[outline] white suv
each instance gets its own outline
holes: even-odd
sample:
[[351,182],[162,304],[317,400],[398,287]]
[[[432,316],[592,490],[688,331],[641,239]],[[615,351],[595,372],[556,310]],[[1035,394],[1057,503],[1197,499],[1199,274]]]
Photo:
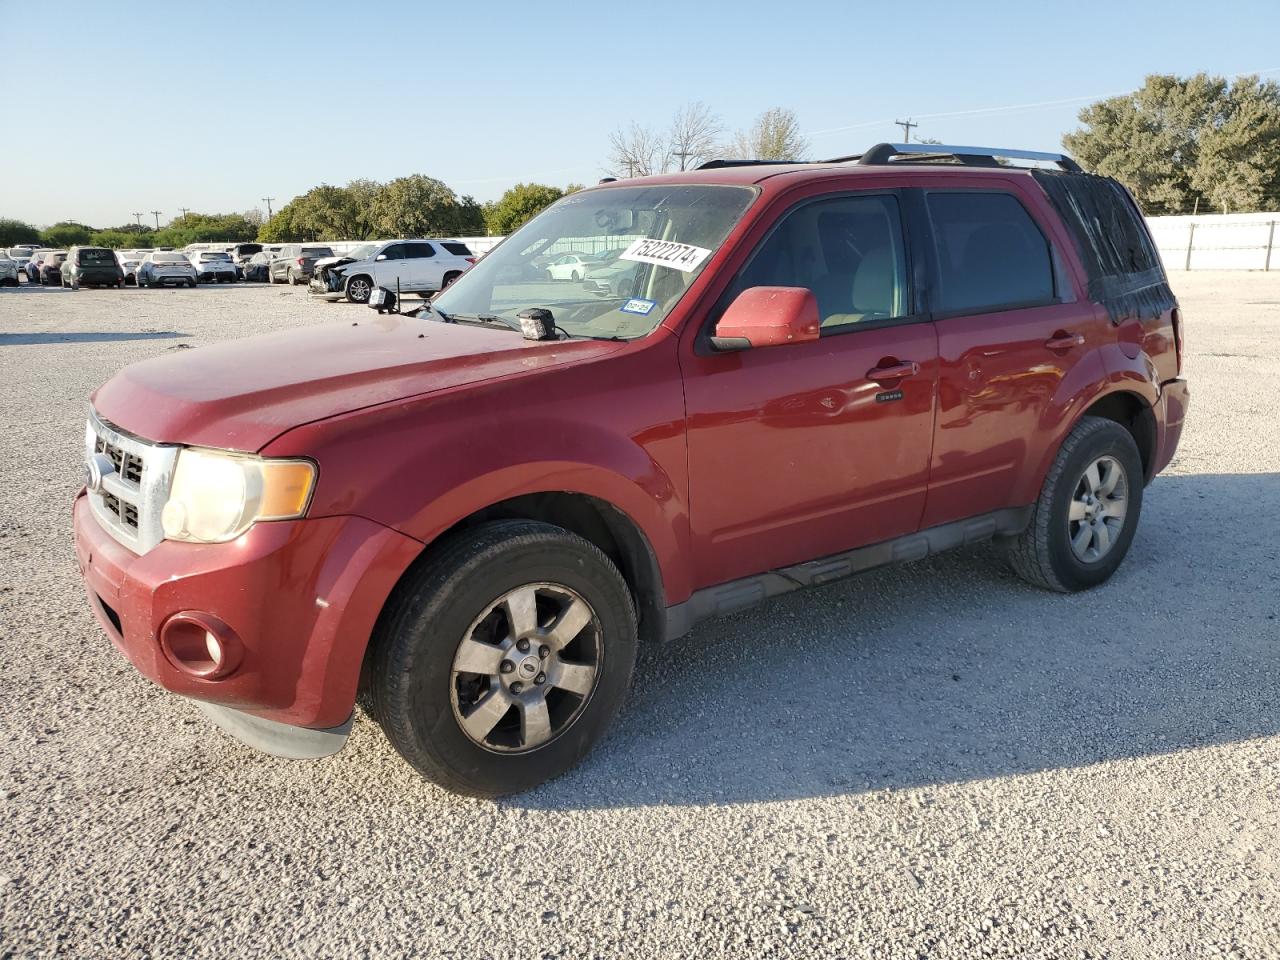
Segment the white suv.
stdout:
[[367,303],[374,287],[385,287],[393,291],[427,294],[442,290],[475,263],[476,258],[465,244],[452,240],[394,240],[357,248],[351,257],[339,258],[329,263],[317,263],[309,287],[311,292],[333,302],[344,298],[356,303]]

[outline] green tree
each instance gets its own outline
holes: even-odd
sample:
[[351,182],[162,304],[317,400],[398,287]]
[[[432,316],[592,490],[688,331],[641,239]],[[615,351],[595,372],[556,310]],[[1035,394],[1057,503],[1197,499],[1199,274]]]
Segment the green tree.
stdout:
[[485,226],[490,235],[505,235],[509,234],[547,207],[565,195],[564,191],[556,187],[533,183],[521,183],[510,188],[496,201],[484,207]]
[[46,228],[41,235],[42,242],[51,247],[62,248],[78,245],[85,245],[91,242],[93,228],[75,222],[63,221]]
[[385,236],[463,236],[479,234],[484,228],[483,210],[470,196],[459,197],[440,180],[418,174],[391,180],[375,197],[372,204],[372,217],[375,231]]
[[1129,95],[1105,99],[1082,109],[1079,115],[1082,127],[1064,136],[1063,143],[1086,170],[1114,177],[1125,184],[1149,213],[1187,213],[1197,209],[1244,212],[1273,207],[1280,199],[1280,85],[1251,76],[1234,80],[1199,74],[1185,78],[1168,75],[1148,75],[1142,88]]
[[8,218],[0,218],[0,246],[11,246],[38,243],[41,239],[40,231],[34,226],[19,220]]
[[191,243],[225,241],[230,243],[248,241],[256,238],[259,229],[242,214],[210,214],[191,213],[172,221],[153,235],[153,245],[181,247]]

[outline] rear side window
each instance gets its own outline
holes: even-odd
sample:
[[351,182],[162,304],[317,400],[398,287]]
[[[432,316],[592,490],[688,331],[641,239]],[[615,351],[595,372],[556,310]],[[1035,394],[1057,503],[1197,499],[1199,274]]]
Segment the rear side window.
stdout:
[[1054,280],[1049,244],[1021,203],[1010,194],[974,192],[928,192],[926,196],[938,266],[940,288],[933,307],[939,313],[972,313],[1053,302]]
[[435,252],[432,246],[426,243],[415,243],[406,245],[407,252],[406,256],[409,258],[421,259],[422,258],[430,258],[434,256]]
[[456,256],[471,256],[472,253],[466,244],[454,242],[445,242],[440,245],[449,253]]

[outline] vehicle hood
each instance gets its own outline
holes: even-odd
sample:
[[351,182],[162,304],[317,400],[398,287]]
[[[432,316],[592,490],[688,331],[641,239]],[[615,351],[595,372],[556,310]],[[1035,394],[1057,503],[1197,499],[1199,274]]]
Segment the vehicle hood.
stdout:
[[605,355],[626,345],[618,342],[585,340],[546,342],[528,341],[513,331],[462,324],[446,324],[394,315],[370,316],[350,325],[342,323],[260,336],[157,357],[127,367],[93,393],[92,403],[101,418],[143,439],[254,452],[292,427],[386,402]]

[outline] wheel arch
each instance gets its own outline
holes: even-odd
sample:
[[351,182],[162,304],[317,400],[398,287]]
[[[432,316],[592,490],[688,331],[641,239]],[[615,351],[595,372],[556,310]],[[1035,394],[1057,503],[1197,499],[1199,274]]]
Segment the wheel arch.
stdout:
[[1114,421],[1124,427],[1132,436],[1138,449],[1143,466],[1145,483],[1149,483],[1154,475],[1157,443],[1157,425],[1155,415],[1149,403],[1139,394],[1128,390],[1120,389],[1105,394],[1093,401],[1083,412],[1078,420],[1086,416],[1093,416]]
[[[546,491],[517,495],[483,507],[458,520],[432,540],[403,571],[383,604],[383,613],[390,609],[406,584],[413,581],[416,570],[433,562],[450,542],[485,523],[501,520],[521,519],[545,522],[580,536],[598,548],[616,564],[635,601],[641,646],[661,643],[666,637],[666,602],[661,570],[653,546],[638,524],[630,515],[607,501],[584,493],[565,491]],[[374,652],[376,627],[365,649],[359,685],[362,692],[368,689],[370,667]]]

